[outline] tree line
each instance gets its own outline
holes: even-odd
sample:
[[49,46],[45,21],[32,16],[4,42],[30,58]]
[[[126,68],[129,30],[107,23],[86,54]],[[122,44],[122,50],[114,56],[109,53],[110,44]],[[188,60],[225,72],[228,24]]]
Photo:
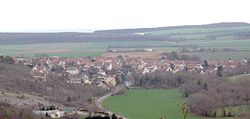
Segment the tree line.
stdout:
[[178,38],[170,38],[172,37],[167,35],[161,36],[144,35],[126,34],[127,33],[120,34],[100,33],[84,33],[70,32],[64,33],[0,33],[0,44],[27,44],[42,43],[46,43],[65,42],[93,42],[112,41],[153,41],[151,40],[158,41],[163,41],[168,40],[172,41],[177,39],[178,41]]
[[202,79],[193,81],[189,81],[181,86],[180,87],[180,91],[182,92],[183,96],[187,98],[187,104],[189,108],[190,111],[199,115],[210,117],[233,117],[237,116],[243,112],[248,112],[250,107],[250,80],[243,79],[239,79],[234,82],[227,80],[223,78],[216,78],[212,79]]

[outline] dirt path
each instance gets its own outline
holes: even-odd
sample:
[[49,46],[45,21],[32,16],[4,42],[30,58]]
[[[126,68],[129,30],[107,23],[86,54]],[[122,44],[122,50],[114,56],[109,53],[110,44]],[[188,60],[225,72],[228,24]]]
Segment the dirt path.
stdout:
[[[115,94],[124,89],[126,87],[122,86],[118,86],[116,89],[108,94],[101,97],[94,101],[95,105],[101,110],[104,112],[109,113],[107,114],[111,115],[115,112],[111,112],[111,111],[104,108],[102,104],[103,104],[103,101],[113,94]],[[119,115],[117,116],[124,118],[122,119],[127,119],[123,116]]]

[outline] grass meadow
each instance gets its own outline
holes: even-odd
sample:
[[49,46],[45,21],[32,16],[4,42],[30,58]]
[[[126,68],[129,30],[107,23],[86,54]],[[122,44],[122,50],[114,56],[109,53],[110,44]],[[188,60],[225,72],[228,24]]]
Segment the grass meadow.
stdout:
[[[125,94],[118,96],[114,96],[109,98],[105,100],[103,105],[108,109],[112,111],[122,115],[128,118],[129,119],[160,119],[160,115],[161,116],[165,119],[182,119],[181,114],[178,108],[178,104],[182,104],[185,100],[182,96],[178,89],[129,89]],[[193,114],[189,113],[187,117],[187,119],[209,119],[207,118],[203,117]],[[220,118],[223,119],[227,119],[225,118]]]

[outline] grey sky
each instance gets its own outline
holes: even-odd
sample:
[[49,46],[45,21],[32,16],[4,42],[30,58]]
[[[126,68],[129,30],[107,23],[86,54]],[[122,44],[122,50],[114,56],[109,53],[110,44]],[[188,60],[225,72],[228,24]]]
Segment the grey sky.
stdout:
[[85,31],[101,29],[111,29],[153,27],[180,25],[195,24],[203,24],[219,22],[250,22],[249,13],[250,9],[248,0],[0,0],[0,32],[36,32],[43,31],[41,32],[52,31]]

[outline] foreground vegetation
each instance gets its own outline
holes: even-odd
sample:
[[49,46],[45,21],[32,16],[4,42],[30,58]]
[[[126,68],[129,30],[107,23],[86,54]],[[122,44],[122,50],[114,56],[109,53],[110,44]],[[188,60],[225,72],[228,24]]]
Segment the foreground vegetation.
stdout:
[[[24,108],[22,109],[14,107],[11,105],[10,104],[1,102],[0,105],[0,119],[39,119],[43,118],[39,116],[32,113],[29,112],[32,112],[32,109],[28,108]],[[49,118],[44,118],[47,119],[51,119]]]

